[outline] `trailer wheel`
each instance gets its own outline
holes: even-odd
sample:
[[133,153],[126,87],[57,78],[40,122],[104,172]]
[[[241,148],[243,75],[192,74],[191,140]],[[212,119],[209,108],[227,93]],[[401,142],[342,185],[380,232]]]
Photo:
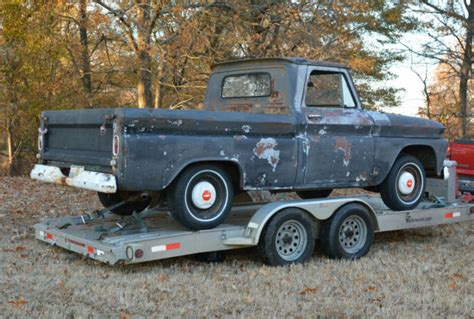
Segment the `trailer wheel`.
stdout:
[[312,199],[325,198],[329,196],[331,194],[332,190],[333,189],[322,189],[320,190],[314,190],[300,191],[296,191],[297,194],[300,198],[305,199]]
[[230,212],[232,205],[234,192],[232,183],[228,173],[223,169],[218,166],[202,164],[190,167],[183,172],[173,183],[168,194],[168,206],[173,217],[184,226],[192,230],[208,229],[216,227],[224,221]]
[[[133,214],[134,211],[138,213],[142,211],[149,206],[151,202],[151,198],[147,198],[149,199],[139,200],[125,204],[112,210],[113,213],[118,215],[125,216]],[[123,201],[132,196],[138,195],[136,192],[125,192],[111,193],[107,193],[97,192],[100,201],[102,205],[106,208],[119,203]]]
[[314,250],[315,242],[315,228],[312,218],[306,212],[293,208],[289,208],[283,210],[278,213],[269,221],[260,237],[258,248],[265,263],[274,266],[281,266],[298,263],[302,263],[310,259]]
[[342,207],[334,213],[332,217],[323,223],[320,236],[320,240],[324,253],[331,258],[356,259],[365,256],[369,251],[373,241],[374,229],[373,223],[368,209],[363,205],[356,203],[352,203]]
[[414,209],[420,202],[425,189],[426,181],[425,172],[422,164],[416,157],[409,155],[403,155],[397,159],[388,175],[382,184],[380,190],[381,196],[385,204],[390,208],[398,211]]

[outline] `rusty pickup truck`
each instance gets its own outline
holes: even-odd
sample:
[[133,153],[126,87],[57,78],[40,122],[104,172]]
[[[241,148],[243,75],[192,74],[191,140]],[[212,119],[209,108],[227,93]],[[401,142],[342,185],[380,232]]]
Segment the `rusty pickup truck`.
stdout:
[[[380,193],[387,206],[395,210],[407,210],[416,207],[424,193],[426,177],[440,175],[448,143],[443,137],[444,128],[439,123],[424,119],[364,110],[347,66],[335,63],[312,61],[300,58],[268,58],[225,62],[214,66],[209,81],[203,110],[180,110],[120,108],[54,111],[46,111],[41,114],[38,142],[38,163],[31,172],[31,178],[97,191],[104,206],[113,205],[143,193],[159,195],[165,198],[172,215],[188,229],[203,229],[215,227],[224,221],[232,205],[234,194],[250,190],[294,191],[303,198],[327,197],[332,189],[353,187],[366,188]],[[142,210],[153,202],[148,196],[115,208],[114,212],[124,215]]]

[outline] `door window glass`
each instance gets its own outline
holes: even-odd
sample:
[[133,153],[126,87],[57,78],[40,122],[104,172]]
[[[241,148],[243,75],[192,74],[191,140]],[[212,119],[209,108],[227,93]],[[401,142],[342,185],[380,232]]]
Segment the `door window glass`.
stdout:
[[311,107],[356,107],[355,102],[352,96],[348,85],[344,77],[341,73],[331,72],[321,72],[313,71],[310,75],[307,84],[305,102],[306,106]]

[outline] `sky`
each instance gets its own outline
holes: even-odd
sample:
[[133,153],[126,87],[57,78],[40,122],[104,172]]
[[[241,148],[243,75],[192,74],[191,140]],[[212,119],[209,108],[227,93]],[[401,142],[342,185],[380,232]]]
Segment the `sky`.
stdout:
[[[430,61],[415,54],[406,53],[406,60],[396,63],[389,70],[395,75],[394,79],[388,81],[388,85],[404,90],[399,93],[401,104],[399,107],[387,107],[382,110],[387,112],[406,115],[417,116],[418,108],[424,106],[423,83],[414,71],[415,71],[423,77],[427,71],[428,84],[434,77],[434,73],[436,65],[434,61]],[[399,41],[416,51],[421,52],[422,48],[421,44],[429,40],[426,35],[420,34],[407,34]],[[406,48],[401,44],[396,44],[394,49],[406,52]]]

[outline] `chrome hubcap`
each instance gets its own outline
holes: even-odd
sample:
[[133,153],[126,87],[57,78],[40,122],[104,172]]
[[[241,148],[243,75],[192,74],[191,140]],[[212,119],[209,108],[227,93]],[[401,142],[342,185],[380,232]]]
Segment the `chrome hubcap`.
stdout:
[[400,176],[398,182],[398,187],[401,194],[407,195],[413,192],[415,188],[415,177],[414,175],[410,173],[405,171]]
[[214,186],[210,183],[206,181],[201,181],[194,186],[192,190],[192,202],[194,206],[200,209],[207,209],[211,207],[215,203],[216,199],[216,190]]

